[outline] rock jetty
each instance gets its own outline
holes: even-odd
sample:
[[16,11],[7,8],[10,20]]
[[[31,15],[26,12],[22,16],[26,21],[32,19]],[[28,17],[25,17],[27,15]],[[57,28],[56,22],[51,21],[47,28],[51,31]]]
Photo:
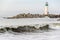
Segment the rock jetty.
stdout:
[[46,16],[48,16],[50,18],[60,18],[60,15],[52,14],[45,15],[43,14],[34,14],[26,13],[28,14],[22,13],[23,14],[19,14],[15,16],[9,17],[2,17],[8,19],[13,19],[24,18],[42,18]]

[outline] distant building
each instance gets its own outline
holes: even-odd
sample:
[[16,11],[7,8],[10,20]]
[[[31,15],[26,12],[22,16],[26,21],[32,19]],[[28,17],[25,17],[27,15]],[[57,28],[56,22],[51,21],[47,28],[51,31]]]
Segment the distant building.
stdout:
[[48,2],[46,2],[45,7],[45,11],[44,15],[46,15],[47,16],[49,12],[48,11]]

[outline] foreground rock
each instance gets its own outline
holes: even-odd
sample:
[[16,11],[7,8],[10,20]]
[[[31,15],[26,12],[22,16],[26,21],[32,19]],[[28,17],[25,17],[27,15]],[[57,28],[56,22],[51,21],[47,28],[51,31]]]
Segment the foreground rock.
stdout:
[[49,26],[50,25],[45,25],[45,26],[38,28],[41,30],[46,30],[50,29]]
[[31,32],[37,29],[33,26],[22,26],[24,27],[19,26],[17,29],[21,30],[21,32]]
[[19,26],[16,28],[5,27],[0,29],[0,33],[3,33],[7,31],[9,32],[10,31],[19,33],[26,32],[33,32],[37,30],[49,30],[49,25],[46,25],[42,27],[39,27],[39,29],[35,28],[35,26]]
[[11,28],[7,27],[3,28],[7,31],[11,30]]
[[31,32],[37,29],[33,26],[18,26],[18,28],[11,28],[11,31],[16,32]]
[[35,28],[35,26],[18,26],[18,28],[12,28],[10,29],[14,32],[33,32],[37,30],[49,30],[49,28],[50,30],[49,25],[46,25],[42,27],[39,27],[39,29]]
[[7,31],[3,28],[0,28],[0,33],[3,33]]

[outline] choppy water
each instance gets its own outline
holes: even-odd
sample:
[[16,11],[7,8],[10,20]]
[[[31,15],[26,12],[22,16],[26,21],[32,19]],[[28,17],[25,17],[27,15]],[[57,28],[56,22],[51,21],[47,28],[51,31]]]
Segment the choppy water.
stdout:
[[[59,29],[52,30],[40,32],[32,33],[21,33],[17,34],[17,35],[6,32],[7,33],[0,34],[0,40],[60,40],[60,26],[58,27]],[[33,19],[31,18],[27,18],[29,19],[25,18],[25,19],[23,18],[21,19],[0,19],[0,27],[12,26],[13,24],[13,26],[16,25],[27,25],[38,24],[51,23],[60,23],[60,21],[55,21],[58,19],[53,18],[55,19],[45,18],[36,18],[38,19],[34,18]]]
[[49,23],[60,23],[60,21],[55,21],[58,19],[54,18],[23,18],[19,19],[0,19],[0,26],[11,25],[25,25],[36,24]]
[[0,36],[0,40],[60,40],[60,30],[52,30],[47,32],[45,31],[46,32],[36,33],[21,33],[18,35],[11,34],[9,33],[1,34]]

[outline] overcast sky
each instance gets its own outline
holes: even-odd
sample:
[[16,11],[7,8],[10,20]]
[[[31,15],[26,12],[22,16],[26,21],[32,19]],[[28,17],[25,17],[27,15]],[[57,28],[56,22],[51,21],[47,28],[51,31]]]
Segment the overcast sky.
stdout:
[[59,10],[60,12],[60,0],[0,0],[0,17],[3,16],[11,16],[21,13],[40,13],[40,14],[44,13],[45,2],[47,1],[49,4],[49,13],[56,13],[54,14],[59,13],[60,13]]

